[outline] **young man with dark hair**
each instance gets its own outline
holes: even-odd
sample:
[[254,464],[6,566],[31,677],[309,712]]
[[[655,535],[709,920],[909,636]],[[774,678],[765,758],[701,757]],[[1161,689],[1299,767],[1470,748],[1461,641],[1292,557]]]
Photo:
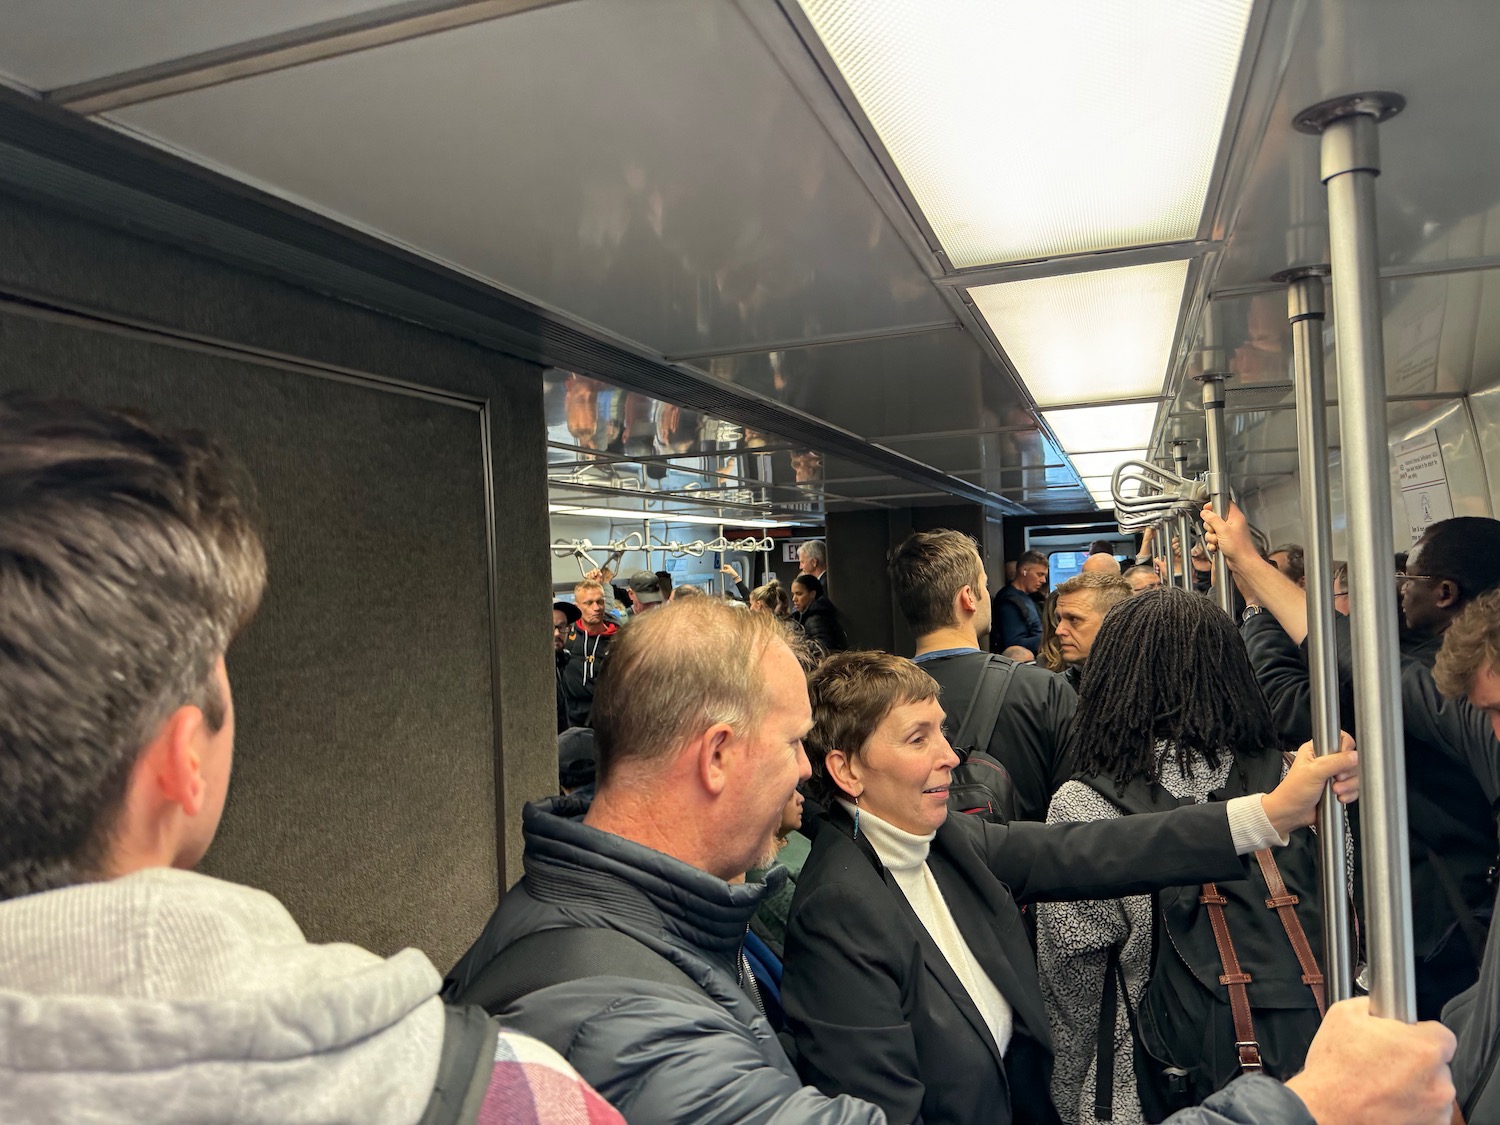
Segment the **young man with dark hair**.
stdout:
[[[227,646],[255,613],[266,584],[266,557],[249,515],[248,486],[219,448],[201,435],[168,433],[137,418],[72,404],[0,399],[0,865],[0,1119],[9,1122],[262,1122],[266,1123],[619,1121],[617,1116],[544,1045],[498,1031],[475,1013],[448,1013],[437,995],[439,975],[423,954],[410,948],[386,959],[348,944],[310,945],[283,906],[266,893],[192,873],[216,834],[230,779],[236,721],[225,661]],[[469,1050],[465,1067],[444,1051],[450,1036]]]
[[1053,793],[1072,772],[1063,749],[1076,704],[1075,692],[1060,677],[1034,664],[1016,663],[1005,656],[981,653],[978,638],[990,626],[991,606],[982,562],[973,540],[957,531],[943,530],[913,534],[892,553],[888,570],[898,605],[916,639],[916,662],[943,688],[941,696],[950,738],[958,738],[960,725],[987,679],[1000,698],[991,730],[980,735],[980,744],[962,749],[984,751],[1005,767],[1015,788],[1015,819],[1042,821]]
[[1267,560],[1283,574],[1298,586],[1305,589],[1306,584],[1305,569],[1305,552],[1301,544],[1289,543],[1275,548],[1266,555]]
[[1018,559],[1015,578],[994,595],[989,644],[990,652],[1003,653],[1012,648],[1024,649],[1034,659],[1042,643],[1042,622],[1033,597],[1046,585],[1048,574],[1048,558],[1039,552],[1028,550]]

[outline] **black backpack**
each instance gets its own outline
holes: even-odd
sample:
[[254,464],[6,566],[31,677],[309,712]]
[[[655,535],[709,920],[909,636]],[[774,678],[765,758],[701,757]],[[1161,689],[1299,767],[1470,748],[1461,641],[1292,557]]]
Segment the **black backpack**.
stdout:
[[[1243,857],[1246,878],[1226,883],[1168,888],[1154,895],[1152,968],[1140,1006],[1131,1007],[1116,947],[1109,952],[1098,1026],[1094,1113],[1099,1120],[1111,1120],[1117,1004],[1125,1003],[1133,1041],[1134,1068],[1141,1106],[1148,1121],[1159,1121],[1178,1110],[1198,1104],[1242,1074],[1262,1072],[1283,1080],[1299,1072],[1326,1005],[1322,964],[1322,906],[1319,890],[1319,857],[1315,835],[1306,829],[1294,832],[1287,847]],[[1078,778],[1127,814],[1161,812],[1184,804],[1153,782],[1134,781],[1119,795],[1109,778]],[[1279,782],[1283,758],[1277,753],[1237,761],[1225,786],[1211,795],[1211,801],[1271,790]]]
[[980,816],[997,823],[1007,823],[1015,818],[1016,799],[1014,781],[1004,765],[983,749],[989,745],[1015,670],[1016,662],[1004,656],[983,654],[985,663],[959,726],[952,738],[952,745],[963,760],[951,773],[948,802],[949,811]]

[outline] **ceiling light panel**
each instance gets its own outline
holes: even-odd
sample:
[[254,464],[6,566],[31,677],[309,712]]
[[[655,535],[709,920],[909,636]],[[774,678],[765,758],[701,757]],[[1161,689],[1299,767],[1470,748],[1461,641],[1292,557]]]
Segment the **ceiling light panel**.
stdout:
[[1249,0],[798,0],[956,268],[1196,238],[1253,2]]
[[1099,451],[1133,451],[1148,446],[1158,407],[1158,402],[1048,410],[1041,413],[1064,449],[1071,454]]
[[1104,480],[1107,486],[1116,468],[1125,461],[1143,459],[1146,451],[1142,448],[1127,451],[1079,454],[1072,455],[1071,460],[1078,474],[1086,481],[1091,478],[1099,478]]
[[996,284],[969,289],[972,299],[1039,406],[1159,395],[1166,376],[1189,265],[1185,260]]

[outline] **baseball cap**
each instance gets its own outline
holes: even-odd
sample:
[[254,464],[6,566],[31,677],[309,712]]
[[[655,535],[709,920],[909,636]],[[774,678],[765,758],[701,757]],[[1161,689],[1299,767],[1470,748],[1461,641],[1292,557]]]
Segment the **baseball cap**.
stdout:
[[664,597],[661,591],[660,581],[657,575],[648,571],[638,571],[629,576],[626,583],[640,602],[649,604],[662,602]]
[[573,727],[559,733],[558,740],[559,779],[564,788],[572,790],[595,782],[596,756],[594,730],[584,727]]

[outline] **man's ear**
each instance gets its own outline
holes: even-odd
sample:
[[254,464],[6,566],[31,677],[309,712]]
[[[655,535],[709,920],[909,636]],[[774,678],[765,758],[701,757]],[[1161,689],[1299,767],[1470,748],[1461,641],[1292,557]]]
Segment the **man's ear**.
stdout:
[[128,781],[120,813],[112,827],[111,857],[105,865],[111,876],[145,867],[170,864],[177,850],[182,825],[203,811],[209,788],[202,769],[202,753],[208,732],[201,710],[195,706],[183,706],[172,712],[140,751]]
[[1462,597],[1461,591],[1456,583],[1448,579],[1443,579],[1437,582],[1435,603],[1439,608],[1450,609],[1457,609],[1461,605]]
[[699,781],[712,796],[720,796],[728,784],[729,776],[738,748],[733,730],[728,724],[720,723],[710,728],[700,739],[697,754]]
[[842,749],[832,749],[826,752],[824,759],[824,769],[837,788],[848,798],[852,800],[861,795],[864,787],[858,763]]
[[970,615],[977,611],[979,599],[972,585],[964,585],[957,594],[957,605],[964,615]]
[[188,705],[179,708],[169,716],[150,743],[143,749],[138,766],[141,783],[150,786],[150,797],[164,803],[178,805],[188,817],[196,816],[202,810],[208,786],[203,774],[202,752],[210,733],[202,712],[197,706]]

